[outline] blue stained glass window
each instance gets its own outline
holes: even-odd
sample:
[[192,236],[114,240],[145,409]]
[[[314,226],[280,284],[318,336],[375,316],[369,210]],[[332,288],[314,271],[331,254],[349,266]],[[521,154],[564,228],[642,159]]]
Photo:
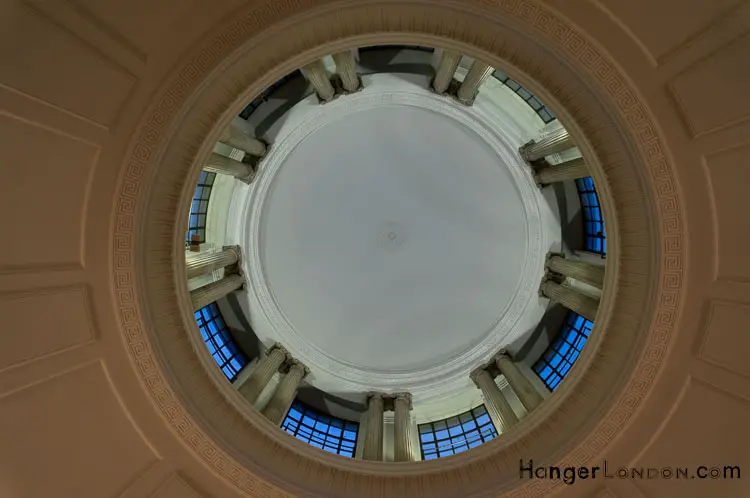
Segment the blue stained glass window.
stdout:
[[582,351],[591,329],[593,323],[574,312],[570,311],[557,337],[534,366],[534,370],[545,383],[550,390],[554,391],[570,369]]
[[582,206],[582,213],[585,239],[584,244],[585,250],[599,254],[606,255],[606,237],[600,205],[593,181],[590,176],[576,180],[576,184],[579,194]]
[[216,303],[212,303],[194,313],[196,321],[206,345],[220,369],[230,381],[234,381],[238,374],[249,362],[247,357],[234,342],[225,323]]
[[488,415],[484,404],[480,406],[456,416],[446,419],[419,425],[419,434],[421,451],[423,460],[429,460],[447,456],[462,452],[496,438],[498,434]]
[[359,423],[348,421],[322,413],[296,399],[289,410],[281,426],[282,430],[299,439],[318,448],[347,457],[353,458],[355,453]]
[[186,234],[186,242],[195,241],[199,243],[205,242],[206,230],[206,222],[209,199],[212,187],[217,173],[202,171],[198,181],[191,205],[188,230]]
[[534,110],[545,123],[549,123],[556,119],[555,115],[545,106],[539,98],[535,96],[527,89],[522,86],[503,72],[499,70],[494,70],[493,76],[512,90]]

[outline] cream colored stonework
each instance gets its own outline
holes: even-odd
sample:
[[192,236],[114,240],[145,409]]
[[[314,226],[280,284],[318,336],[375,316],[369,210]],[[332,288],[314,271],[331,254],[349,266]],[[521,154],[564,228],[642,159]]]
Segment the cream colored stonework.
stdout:
[[[750,122],[747,55],[750,12],[747,2],[659,0],[561,2],[557,1],[369,2],[314,0],[52,2],[7,0],[4,11],[4,46],[25,48],[5,53],[0,78],[0,156],[8,183],[0,200],[8,219],[0,255],[0,424],[2,485],[16,496],[140,497],[486,497],[736,497],[750,494],[748,480],[579,481],[572,487],[545,480],[519,480],[517,464],[520,458],[559,464],[645,466],[749,465],[750,381],[736,344],[746,344],[750,267],[744,255],[750,236],[744,209]],[[558,390],[499,439],[447,460],[411,463],[355,461],[322,452],[279,431],[232,388],[205,349],[193,319],[183,264],[188,201],[203,163],[231,118],[266,86],[292,70],[328,54],[375,43],[434,45],[474,56],[511,75],[553,109],[579,146],[600,194],[610,250],[598,317],[587,348]]]

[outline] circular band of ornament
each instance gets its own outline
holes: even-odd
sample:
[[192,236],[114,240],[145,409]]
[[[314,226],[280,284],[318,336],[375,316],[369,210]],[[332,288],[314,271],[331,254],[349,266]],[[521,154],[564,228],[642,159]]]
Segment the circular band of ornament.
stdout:
[[[405,390],[424,402],[440,396],[450,396],[453,384],[458,389],[465,387],[469,372],[477,365],[488,360],[507,344],[506,338],[530,305],[535,303],[544,263],[544,239],[540,219],[539,194],[529,169],[488,118],[448,97],[396,81],[382,84],[374,94],[370,89],[340,98],[323,106],[318,106],[299,120],[291,130],[278,140],[270,150],[250,191],[240,226],[243,232],[240,238],[246,246],[245,273],[267,319],[284,345],[291,354],[315,371],[320,370],[339,378],[357,392],[366,392],[372,388]],[[296,329],[278,304],[263,268],[261,232],[264,221],[265,205],[274,182],[286,158],[301,143],[318,130],[348,115],[386,106],[407,106],[431,111],[454,121],[477,136],[492,149],[497,159],[497,167],[509,170],[522,200],[526,227],[526,256],[520,279],[511,299],[482,340],[458,353],[439,358],[433,365],[418,370],[394,372],[361,368],[339,360],[308,341],[303,332]]]
[[[673,342],[684,280],[685,241],[683,211],[671,160],[651,113],[611,59],[574,26],[545,6],[526,0],[497,3],[477,0],[440,4],[402,0],[382,5],[366,2],[271,0],[246,7],[210,34],[158,93],[134,136],[114,203],[111,244],[113,285],[124,342],[142,384],[171,430],[211,471],[248,496],[267,497],[297,494],[308,496],[489,496],[507,492],[519,497],[547,496],[556,484],[551,481],[518,481],[517,460],[533,453],[551,462],[583,466],[598,457],[626,426],[647,395]],[[455,457],[404,465],[349,460],[328,454],[285,435],[247,406],[196,345],[198,333],[187,296],[182,247],[189,199],[201,166],[220,130],[245,103],[282,75],[316,58],[351,47],[392,43],[440,46],[474,56],[510,74],[554,109],[587,158],[603,205],[610,250],[603,302],[587,347],[555,394],[505,436]],[[440,479],[425,478],[426,473],[439,473]]]

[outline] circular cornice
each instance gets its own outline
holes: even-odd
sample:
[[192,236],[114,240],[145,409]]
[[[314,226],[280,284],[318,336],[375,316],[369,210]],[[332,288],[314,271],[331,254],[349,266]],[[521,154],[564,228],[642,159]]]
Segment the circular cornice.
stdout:
[[[539,283],[543,274],[545,242],[540,219],[540,194],[529,169],[522,161],[517,152],[506,140],[490,116],[459,103],[450,97],[438,95],[386,75],[380,75],[372,85],[361,92],[342,97],[322,106],[315,106],[303,116],[292,116],[294,124],[270,149],[251,188],[245,194],[244,215],[238,217],[240,237],[246,252],[244,264],[250,287],[278,340],[283,343],[293,356],[309,366],[313,372],[324,372],[339,379],[345,391],[366,392],[375,389],[408,391],[422,403],[450,396],[466,388],[469,372],[478,365],[486,362],[502,347],[508,345],[511,333],[517,335],[517,324],[524,313],[532,313],[536,322],[540,319],[537,301]],[[291,152],[317,131],[348,115],[388,106],[403,106],[426,110],[455,122],[475,135],[493,150],[499,168],[506,167],[521,198],[526,231],[524,267],[519,271],[521,276],[509,301],[483,339],[461,351],[442,357],[434,364],[414,369],[395,372],[384,369],[376,370],[346,363],[322,350],[305,338],[305,330],[297,330],[285,314],[274,294],[263,266],[262,239],[260,235],[265,219],[265,205],[281,167]]]
[[[543,5],[525,0],[494,2],[468,0],[458,3],[395,1],[387,3],[275,0],[245,8],[219,27],[174,71],[147,111],[130,147],[114,204],[111,241],[113,290],[117,303],[123,337],[135,369],[155,406],[175,435],[216,474],[248,496],[266,497],[300,494],[307,496],[490,496],[512,491],[513,496],[542,497],[561,484],[548,480],[518,481],[517,461],[530,455],[541,462],[590,465],[621,433],[646,398],[674,339],[684,279],[685,241],[683,210],[673,166],[666,145],[647,107],[614,62],[574,26]],[[243,104],[285,73],[316,58],[354,45],[397,43],[444,46],[480,58],[509,73],[552,107],[575,139],[588,162],[602,202],[610,249],[603,301],[588,346],[556,393],[503,437],[455,457],[407,465],[352,461],[322,452],[284,434],[252,409],[226,382],[203,347],[189,304],[182,247],[189,199],[201,166],[223,127]],[[438,472],[438,479],[424,477]]]

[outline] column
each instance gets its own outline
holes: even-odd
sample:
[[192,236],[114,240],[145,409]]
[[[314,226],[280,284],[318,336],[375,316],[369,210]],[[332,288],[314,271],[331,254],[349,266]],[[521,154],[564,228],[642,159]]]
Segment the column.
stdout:
[[233,274],[225,277],[217,281],[196,289],[190,292],[191,300],[193,304],[193,310],[196,311],[217,300],[242,287],[245,282],[244,277],[237,274]]
[[365,433],[362,456],[362,460],[383,461],[383,444],[384,402],[382,394],[374,393],[369,396],[367,410],[364,416],[365,422],[363,426]]
[[436,73],[432,83],[433,90],[437,93],[442,94],[446,92],[452,82],[454,74],[460,62],[462,55],[458,52],[448,50],[444,50],[441,57]]
[[519,421],[518,417],[497,385],[491,374],[484,368],[479,368],[471,373],[471,378],[481,391],[485,401],[485,406],[491,418],[499,433],[505,433]]
[[267,356],[261,359],[245,382],[240,386],[238,390],[249,403],[255,403],[262,392],[266,387],[273,376],[288,357],[286,350],[278,344],[274,344],[268,351]]
[[262,412],[268,419],[277,424],[281,424],[283,418],[293,401],[300,384],[307,373],[306,367],[298,361],[293,360],[288,373],[285,374],[272,397]]
[[394,409],[394,460],[397,462],[404,462],[413,461],[411,425],[410,411],[412,407],[411,402],[411,395],[408,393],[396,393],[393,401]]
[[251,165],[230,158],[214,152],[209,157],[208,161],[203,165],[203,170],[232,176],[246,183],[250,183],[254,177],[255,173]]
[[528,412],[532,411],[542,403],[543,399],[541,395],[513,362],[510,357],[506,352],[502,351],[495,359],[498,368],[525,408]]
[[215,253],[203,254],[187,259],[186,264],[186,268],[187,278],[189,279],[212,272],[217,269],[229,266],[238,263],[240,256],[240,250],[239,246],[226,246],[222,251]]
[[536,141],[532,141],[522,146],[519,150],[522,157],[527,161],[534,161],[559,152],[575,147],[573,140],[566,129],[560,129],[549,136]]
[[250,125],[242,118],[236,117],[222,133],[218,141],[230,146],[243,151],[248,154],[259,157],[265,156],[266,150],[266,144],[262,141],[254,137]]
[[569,288],[567,288],[551,280],[545,280],[541,285],[540,290],[543,295],[559,303],[589,320],[594,321],[596,316],[599,302],[597,299],[587,296]]
[[583,158],[579,158],[563,162],[559,164],[548,166],[540,169],[535,173],[535,177],[538,184],[542,185],[569,180],[573,180],[589,176],[588,168]]
[[605,270],[604,266],[574,259],[569,259],[559,254],[552,253],[547,257],[546,267],[551,271],[560,275],[572,278],[588,284],[600,289],[603,289]]
[[474,60],[466,76],[458,89],[457,96],[458,100],[467,105],[472,105],[479,91],[480,87],[492,73],[494,68],[478,60]]
[[336,65],[336,73],[340,76],[343,88],[348,92],[356,92],[360,87],[360,80],[356,70],[356,65],[353,54],[351,50],[346,51],[333,54],[333,59]]
[[327,102],[333,99],[335,93],[327,71],[322,60],[317,60],[304,66],[300,69],[304,77],[310,82],[319,98],[323,101]]

